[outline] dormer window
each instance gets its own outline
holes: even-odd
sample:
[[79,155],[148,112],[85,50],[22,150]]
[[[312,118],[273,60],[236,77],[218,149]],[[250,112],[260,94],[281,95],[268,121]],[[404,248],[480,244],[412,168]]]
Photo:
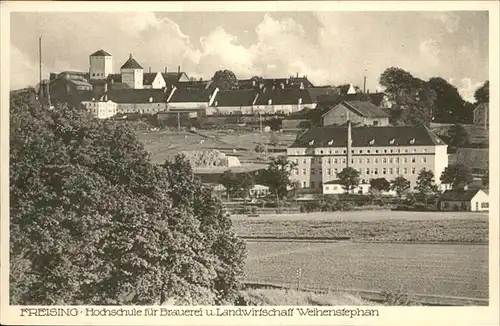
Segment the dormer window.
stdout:
[[272,105],[272,99],[268,99],[268,105]]
[[215,106],[218,106],[218,101],[215,101]]
[[150,97],[149,100],[150,103],[154,102],[153,101],[153,97]]
[[299,98],[298,100],[298,104],[301,105],[302,103],[302,98]]
[[415,142],[415,138],[411,138],[413,139],[410,139],[410,144],[414,144]]
[[375,139],[373,139],[369,141],[370,146],[371,145],[374,145],[375,141]]

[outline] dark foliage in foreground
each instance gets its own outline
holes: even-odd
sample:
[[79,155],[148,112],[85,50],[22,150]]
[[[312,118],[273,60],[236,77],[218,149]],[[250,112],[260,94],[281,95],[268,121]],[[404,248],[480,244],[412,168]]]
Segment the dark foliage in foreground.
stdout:
[[221,203],[213,194],[194,179],[190,166],[182,157],[161,166],[152,165],[146,152],[131,130],[114,122],[93,120],[83,109],[60,106],[52,110],[40,107],[32,90],[11,95],[10,110],[10,259],[11,265],[10,284],[11,304],[154,304],[172,300],[177,304],[220,304],[231,302],[237,296],[245,253],[244,243],[233,234],[230,220],[224,216]]

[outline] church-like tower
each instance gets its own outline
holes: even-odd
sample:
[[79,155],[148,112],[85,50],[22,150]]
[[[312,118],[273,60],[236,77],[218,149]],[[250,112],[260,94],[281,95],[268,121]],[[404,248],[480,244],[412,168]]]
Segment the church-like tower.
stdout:
[[121,68],[121,75],[122,83],[126,83],[130,87],[134,89],[143,89],[143,69],[135,59],[134,60],[131,53],[129,58]]
[[112,74],[113,68],[112,55],[101,49],[90,55],[90,79],[106,79],[108,75]]

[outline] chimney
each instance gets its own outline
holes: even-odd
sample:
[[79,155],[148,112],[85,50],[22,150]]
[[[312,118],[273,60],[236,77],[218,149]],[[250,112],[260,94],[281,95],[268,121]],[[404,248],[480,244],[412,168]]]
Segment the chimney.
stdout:
[[181,67],[179,65],[178,67],[178,73],[182,72],[181,71]]
[[109,83],[105,82],[104,87],[104,94],[103,101],[106,102],[108,101],[108,84]]
[[296,76],[297,80],[299,77],[299,73],[297,71]]
[[151,73],[151,67],[149,67],[149,73]]
[[129,58],[130,59],[132,59],[132,53],[130,53]]
[[346,166],[347,168],[350,166],[352,154],[351,151],[352,135],[351,120],[350,122],[349,116],[349,112],[347,112],[347,157]]
[[167,72],[168,74],[168,70],[166,65],[164,69],[166,75]]
[[365,92],[366,88],[366,76],[364,76],[364,82],[363,89],[363,93],[367,93]]

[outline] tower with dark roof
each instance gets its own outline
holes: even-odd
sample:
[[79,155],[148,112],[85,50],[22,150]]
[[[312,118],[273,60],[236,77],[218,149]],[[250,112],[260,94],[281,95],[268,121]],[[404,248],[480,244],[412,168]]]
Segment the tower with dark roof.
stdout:
[[101,49],[93,53],[89,56],[90,60],[90,69],[89,73],[90,75],[90,79],[96,80],[97,79],[106,79],[108,75],[112,74],[113,70],[113,66],[112,55],[105,51]]
[[127,84],[130,88],[137,89],[143,89],[143,69],[141,65],[132,57],[131,53],[129,59],[123,64],[121,68],[121,72],[122,82]]

